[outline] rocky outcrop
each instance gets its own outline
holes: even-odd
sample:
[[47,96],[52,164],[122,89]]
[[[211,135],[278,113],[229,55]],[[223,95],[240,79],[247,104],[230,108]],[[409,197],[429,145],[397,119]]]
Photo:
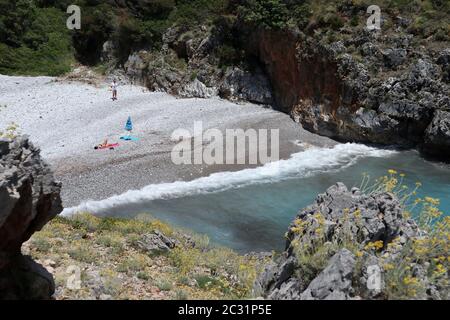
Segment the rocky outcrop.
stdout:
[[180,88],[177,91],[178,96],[188,98],[210,98],[216,95],[216,91],[218,91],[214,88],[209,88],[203,83],[197,79],[194,79],[193,81],[185,84]]
[[161,232],[156,230],[152,233],[143,235],[141,239],[137,241],[137,248],[146,253],[151,255],[163,253],[167,253],[177,245],[177,240],[168,237]]
[[0,273],[0,299],[49,299],[54,291],[53,279],[45,269],[28,258],[21,255],[21,249],[22,243],[28,240],[34,232],[38,231],[50,220],[62,211],[60,195],[60,185],[54,180],[53,175],[48,165],[40,158],[39,150],[32,145],[25,136],[12,140],[0,139]]
[[223,80],[220,85],[219,91],[220,97],[231,100],[242,100],[265,105],[272,105],[273,103],[272,90],[270,82],[262,70],[258,68],[252,72],[242,70],[237,67],[232,68],[228,68],[224,75]]
[[142,50],[131,54],[124,66],[125,73],[133,83],[144,85],[153,91],[162,91],[186,98],[210,98],[216,96],[235,101],[248,101],[269,106],[273,103],[271,83],[262,69],[256,66],[252,72],[246,70],[238,66],[220,67],[215,53],[223,44],[224,33],[202,26],[194,30],[189,30],[183,27],[174,26],[168,29],[162,37],[163,44],[161,49],[157,52],[149,52]]
[[[450,107],[450,90],[448,79],[449,60],[448,49],[434,55],[426,51],[424,47],[412,45],[412,35],[404,34],[400,28],[397,36],[385,36],[381,33],[360,28],[342,30],[342,40],[331,42],[326,40],[324,35],[307,35],[297,30],[281,31],[247,28],[243,27],[243,37],[247,52],[260,60],[265,67],[274,91],[275,103],[279,109],[289,114],[304,127],[313,132],[339,140],[346,141],[395,145],[406,147],[419,147],[428,142],[426,131],[432,121],[435,111],[446,110]],[[447,141],[440,145],[444,148],[450,142]],[[448,154],[443,159],[450,161]],[[425,146],[424,150],[431,150]]]
[[[288,230],[286,249],[278,259],[267,266],[258,278],[254,287],[255,295],[271,299],[291,299],[308,300],[389,299],[402,297],[393,292],[408,282],[408,272],[417,282],[413,294],[414,298],[425,299],[448,299],[448,284],[444,281],[444,287],[434,284],[425,273],[434,274],[429,268],[433,258],[423,256],[419,259],[411,257],[415,254],[414,244],[430,240],[427,234],[419,229],[414,221],[405,214],[400,201],[390,192],[378,192],[367,195],[356,189],[348,190],[345,185],[339,183],[329,188],[326,193],[318,196],[314,204],[300,211]],[[398,267],[402,275],[388,272]],[[419,292],[417,278],[421,281],[421,291]],[[447,271],[443,268],[445,279]]]
[[348,249],[342,249],[331,258],[326,268],[312,281],[304,292],[300,296],[300,300],[345,300],[350,299],[355,292],[352,286],[353,273],[354,273],[356,262],[355,256]]
[[[189,29],[185,26],[172,26],[163,34],[161,49],[148,52],[143,50],[131,54],[125,65],[126,74],[135,82],[146,85],[150,90],[167,92],[184,97],[208,98],[214,96],[236,101],[243,100],[266,105],[271,105],[288,114],[308,130],[337,140],[399,146],[407,148],[417,148],[431,156],[450,161],[450,155],[436,152],[436,142],[445,149],[448,143],[445,133],[435,138],[427,134],[434,118],[448,115],[437,111],[448,111],[450,107],[450,49],[445,41],[428,45],[428,40],[414,34],[411,29],[412,19],[386,13],[382,30],[368,30],[363,22],[351,26],[345,22],[340,28],[322,27],[310,25],[301,30],[291,27],[284,29],[270,29],[246,22],[237,14],[235,18],[222,17],[211,26],[200,26]],[[363,5],[345,4],[338,7],[340,20],[348,22],[357,16],[366,16],[366,9]],[[127,3],[128,7],[140,6]]]
[[125,70],[125,73],[132,83],[137,84],[143,85],[145,82],[145,71],[146,65],[142,58],[146,53],[146,51],[139,51],[141,52],[136,52],[130,55],[127,61],[124,66]]
[[425,142],[423,146],[423,151],[428,154],[432,155],[435,157],[442,158],[446,159],[450,153],[450,111],[437,110],[430,125],[428,127],[426,131]]

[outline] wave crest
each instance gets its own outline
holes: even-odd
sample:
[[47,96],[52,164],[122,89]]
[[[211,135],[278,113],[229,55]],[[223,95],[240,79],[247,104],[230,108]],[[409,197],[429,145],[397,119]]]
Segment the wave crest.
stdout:
[[172,199],[227,190],[231,188],[239,188],[254,184],[260,184],[271,183],[293,178],[309,177],[316,174],[330,172],[346,168],[356,163],[359,159],[367,157],[388,157],[397,151],[375,148],[360,144],[348,143],[336,145],[332,148],[326,148],[312,147],[302,152],[293,154],[289,159],[272,162],[260,167],[233,172],[222,172],[216,173],[190,181],[179,181],[171,183],[155,184],[149,185],[139,190],[130,190],[122,194],[113,196],[107,199],[98,201],[86,201],[76,207],[68,208],[63,211],[62,215],[69,216],[79,212],[89,212],[95,214],[103,213],[113,208],[124,207],[130,204],[135,204],[160,199]]

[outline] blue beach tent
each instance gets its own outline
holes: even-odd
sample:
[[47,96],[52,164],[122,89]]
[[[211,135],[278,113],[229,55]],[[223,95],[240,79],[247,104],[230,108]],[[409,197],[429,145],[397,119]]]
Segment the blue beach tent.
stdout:
[[132,131],[133,129],[132,121],[130,116],[129,116],[125,126],[125,130],[128,131]]

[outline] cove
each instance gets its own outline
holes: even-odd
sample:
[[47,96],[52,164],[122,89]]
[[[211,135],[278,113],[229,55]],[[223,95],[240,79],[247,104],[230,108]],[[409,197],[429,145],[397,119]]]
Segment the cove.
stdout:
[[232,248],[240,252],[282,250],[284,246],[284,235],[288,226],[298,211],[312,203],[316,196],[338,181],[343,182],[350,188],[361,184],[363,173],[369,174],[373,179],[386,175],[388,170],[393,169],[406,175],[405,182],[413,188],[416,182],[421,182],[422,186],[418,193],[418,197],[430,196],[441,199],[441,209],[446,214],[450,214],[450,165],[426,161],[415,151],[397,151],[381,150],[360,145],[344,144],[332,149],[317,149],[296,154],[291,159],[279,164],[279,168],[275,170],[269,166],[232,173],[221,173],[193,181],[149,186],[141,190],[130,192],[98,202],[87,203],[72,211],[85,210],[101,216],[134,217],[139,214],[148,213],[157,218],[177,226],[208,235],[213,243]]

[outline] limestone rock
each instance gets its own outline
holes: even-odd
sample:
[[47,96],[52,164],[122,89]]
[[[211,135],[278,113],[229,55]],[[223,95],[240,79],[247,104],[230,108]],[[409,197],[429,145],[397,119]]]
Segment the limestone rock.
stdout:
[[350,298],[352,293],[352,278],[356,262],[355,257],[348,249],[343,249],[330,259],[330,260],[326,268],[311,282],[306,290],[301,294],[300,298],[303,300],[346,300]]
[[444,111],[438,110],[435,114],[433,120],[429,126],[426,131],[426,135],[425,140],[423,147],[424,152],[433,156],[441,158],[445,158],[450,152],[450,111]]
[[137,243],[137,247],[141,250],[147,253],[151,254],[164,253],[169,251],[175,247],[177,243],[176,240],[169,238],[159,231],[155,230],[152,234],[147,234],[142,237]]
[[214,88],[210,88],[208,87],[198,79],[196,79],[189,83],[188,83],[182,87],[178,90],[178,95],[185,98],[210,98],[216,95],[216,91]]
[[266,76],[260,71],[253,73],[247,72],[235,67],[228,69],[224,77],[224,79],[220,87],[219,91],[222,98],[243,100],[255,103],[269,105],[273,104],[273,100],[270,83]]
[[[356,188],[349,190],[343,183],[337,183],[322,194],[318,195],[314,203],[300,211],[290,226],[287,235],[286,249],[278,259],[267,265],[262,273],[258,276],[254,286],[254,294],[269,299],[329,300],[372,299],[382,294],[382,290],[369,290],[367,286],[370,275],[370,269],[388,262],[389,259],[380,260],[380,256],[364,250],[367,244],[378,242],[385,248],[397,238],[400,247],[408,241],[420,235],[418,228],[414,221],[404,216],[400,201],[392,194],[384,192],[367,195]],[[320,248],[319,256],[309,255],[311,248]],[[356,251],[364,253],[356,258]],[[390,260],[397,256],[391,252]]]
[[40,157],[39,150],[29,142],[27,137],[19,137],[13,140],[0,140],[0,204],[0,264],[0,298],[35,299],[49,299],[54,290],[53,281],[46,270],[29,259],[22,257],[20,252],[22,243],[28,240],[34,232],[41,230],[46,223],[62,211],[60,192],[60,184],[56,182],[49,167]]
[[132,83],[141,85],[145,83],[145,75],[147,66],[141,56],[145,55],[147,51],[136,52],[131,54],[128,59],[124,66],[126,75],[131,79]]

